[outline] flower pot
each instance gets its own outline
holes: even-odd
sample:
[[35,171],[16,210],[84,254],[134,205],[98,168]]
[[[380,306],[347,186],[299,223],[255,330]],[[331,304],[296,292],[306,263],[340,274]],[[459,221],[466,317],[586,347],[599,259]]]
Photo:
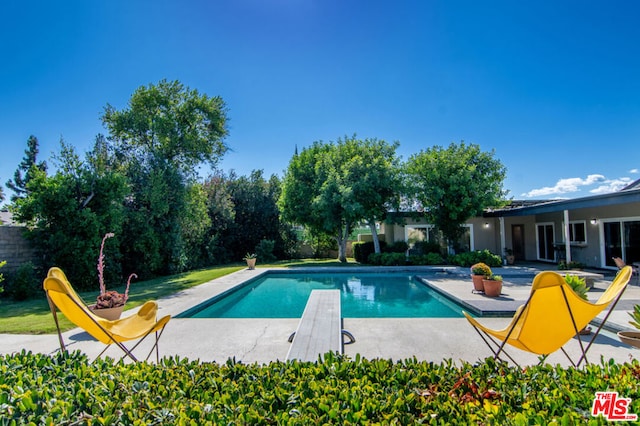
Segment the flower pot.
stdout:
[[515,262],[515,256],[513,255],[506,255],[506,260],[508,265],[513,265]]
[[474,290],[474,291],[479,292],[484,292],[484,284],[483,286],[484,275],[480,275],[472,274],[471,276],[473,284]]
[[251,259],[245,259],[248,267],[248,269],[252,270],[255,269],[256,261],[258,259],[254,258],[249,258]]
[[496,297],[500,296],[502,288],[502,281],[484,279],[483,281],[484,291],[485,295],[491,297]]
[[640,349],[640,331],[621,331],[617,333],[619,338],[622,342]]
[[119,319],[124,309],[124,305],[119,306],[110,308],[95,308],[95,304],[88,307],[95,315],[108,320],[114,320]]

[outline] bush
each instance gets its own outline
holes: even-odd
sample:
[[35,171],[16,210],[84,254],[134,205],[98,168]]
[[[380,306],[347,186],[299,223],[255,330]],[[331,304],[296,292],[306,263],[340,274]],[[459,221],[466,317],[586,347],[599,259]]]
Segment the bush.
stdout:
[[277,257],[273,253],[275,245],[275,241],[271,240],[263,239],[256,245],[255,249],[255,253],[260,262],[267,263],[275,261]]
[[8,295],[12,297],[15,301],[20,301],[35,297],[37,295],[41,295],[41,289],[37,275],[35,266],[30,262],[26,262],[19,267],[16,272],[12,275],[8,281],[7,290]]
[[[354,257],[356,261],[363,264],[368,262],[369,255],[375,252],[374,244],[371,240],[370,242],[353,242],[352,246]],[[386,243],[384,241],[380,241],[380,246],[381,252],[385,251],[386,247]]]
[[442,248],[439,243],[430,241],[419,241],[414,244],[414,249],[420,253],[425,255],[431,253],[436,253],[440,255],[442,254]]
[[413,255],[409,256],[408,263],[415,265],[441,265],[445,263],[443,257],[438,253],[426,253],[428,254],[417,255]]
[[485,249],[486,250],[461,253],[455,255],[449,256],[448,263],[459,266],[468,267],[476,263],[484,263],[491,267],[498,267],[502,265],[502,260],[500,256],[496,255]]
[[164,358],[159,364],[143,363],[125,364],[109,359],[98,359],[92,362],[81,353],[47,355],[22,352],[0,356],[0,416],[6,424],[203,424],[497,424],[604,424],[604,418],[594,419],[590,414],[595,392],[614,390],[630,400],[629,413],[640,413],[639,362],[594,364],[578,369],[546,364],[521,369],[487,359],[473,364],[448,360],[439,363],[418,361],[414,358],[396,362],[383,359],[366,360],[357,355],[354,360],[328,353],[322,363],[276,362],[246,365],[231,359],[223,364]]
[[567,263],[564,261],[560,261],[558,265],[558,270],[569,270],[576,269],[581,270],[579,269],[583,269],[587,266],[585,264],[578,261],[571,261]]
[[408,249],[408,244],[404,241],[397,241],[393,243],[386,246],[385,252],[394,253],[405,253]]

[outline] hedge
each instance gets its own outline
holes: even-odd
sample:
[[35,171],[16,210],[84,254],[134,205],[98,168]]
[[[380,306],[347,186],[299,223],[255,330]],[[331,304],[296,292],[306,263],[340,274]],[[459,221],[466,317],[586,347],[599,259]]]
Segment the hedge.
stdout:
[[321,363],[275,362],[265,365],[246,365],[232,359],[223,364],[198,362],[177,358],[165,358],[157,365],[145,363],[126,364],[107,359],[98,359],[92,363],[81,353],[46,355],[23,352],[0,357],[0,418],[3,424],[141,424],[169,424],[186,425],[209,424],[417,424],[550,424],[606,424],[604,418],[591,418],[590,411],[595,392],[612,390],[632,400],[630,413],[640,413],[640,365],[637,361],[621,364],[603,362],[578,369],[547,365],[529,367],[523,370],[487,359],[473,364],[446,360],[441,363],[420,362],[412,358],[398,362],[380,359],[368,360],[356,356],[354,360],[328,354]]

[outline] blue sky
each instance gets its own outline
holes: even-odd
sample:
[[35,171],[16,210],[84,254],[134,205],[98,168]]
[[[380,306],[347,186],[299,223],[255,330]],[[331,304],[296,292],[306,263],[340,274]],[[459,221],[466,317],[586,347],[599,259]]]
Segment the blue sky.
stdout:
[[508,169],[505,187],[512,198],[573,198],[616,190],[640,177],[640,24],[640,3],[633,1],[417,1],[301,0],[157,1],[71,1],[57,2],[8,0],[0,3],[0,182],[4,184],[13,174],[23,156],[28,136],[34,134],[40,140],[40,159],[50,160],[62,137],[82,154],[90,148],[97,133],[107,133],[99,119],[106,103],[122,109],[137,87],[172,79],[212,96],[221,96],[227,103],[230,134],[226,141],[232,150],[222,160],[219,167],[245,175],[255,168],[282,176],[294,151],[319,140],[330,141],[351,134],[400,142],[399,154],[404,158],[435,145],[445,146],[463,140],[494,152]]

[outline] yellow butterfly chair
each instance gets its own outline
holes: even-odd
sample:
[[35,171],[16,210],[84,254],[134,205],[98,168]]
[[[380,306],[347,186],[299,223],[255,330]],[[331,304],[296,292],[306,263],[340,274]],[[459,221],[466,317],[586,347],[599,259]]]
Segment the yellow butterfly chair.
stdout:
[[[513,363],[517,364],[504,348],[508,344],[522,350],[543,356],[542,361],[550,354],[560,349],[574,366],[579,366],[583,359],[587,364],[586,354],[626,288],[632,274],[631,267],[627,266],[620,270],[612,283],[594,304],[583,299],[575,293],[560,274],[549,271],[539,273],[533,280],[530,296],[523,306],[519,307],[509,325],[504,330],[495,330],[485,327],[463,310],[465,316],[492,351],[496,360],[499,356],[503,352]],[[585,347],[578,333],[609,305],[611,306],[599,327]],[[577,335],[582,354],[577,363],[572,360],[562,346]]]
[[[60,268],[52,267],[44,281],[43,286],[56,324],[61,350],[66,351],[56,312],[56,308],[66,316],[72,323],[83,329],[93,337],[108,346],[97,356],[101,355],[114,343],[125,352],[122,358],[129,357],[134,361],[138,361],[132,352],[148,335],[155,332],[155,343],[145,360],[149,358],[155,349],[157,362],[159,361],[158,342],[166,325],[170,319],[169,315],[165,316],[159,320],[156,319],[157,309],[157,303],[152,301],[147,302],[140,308],[136,314],[116,320],[110,321],[94,315],[77,294]],[[140,339],[130,350],[122,342]]]

